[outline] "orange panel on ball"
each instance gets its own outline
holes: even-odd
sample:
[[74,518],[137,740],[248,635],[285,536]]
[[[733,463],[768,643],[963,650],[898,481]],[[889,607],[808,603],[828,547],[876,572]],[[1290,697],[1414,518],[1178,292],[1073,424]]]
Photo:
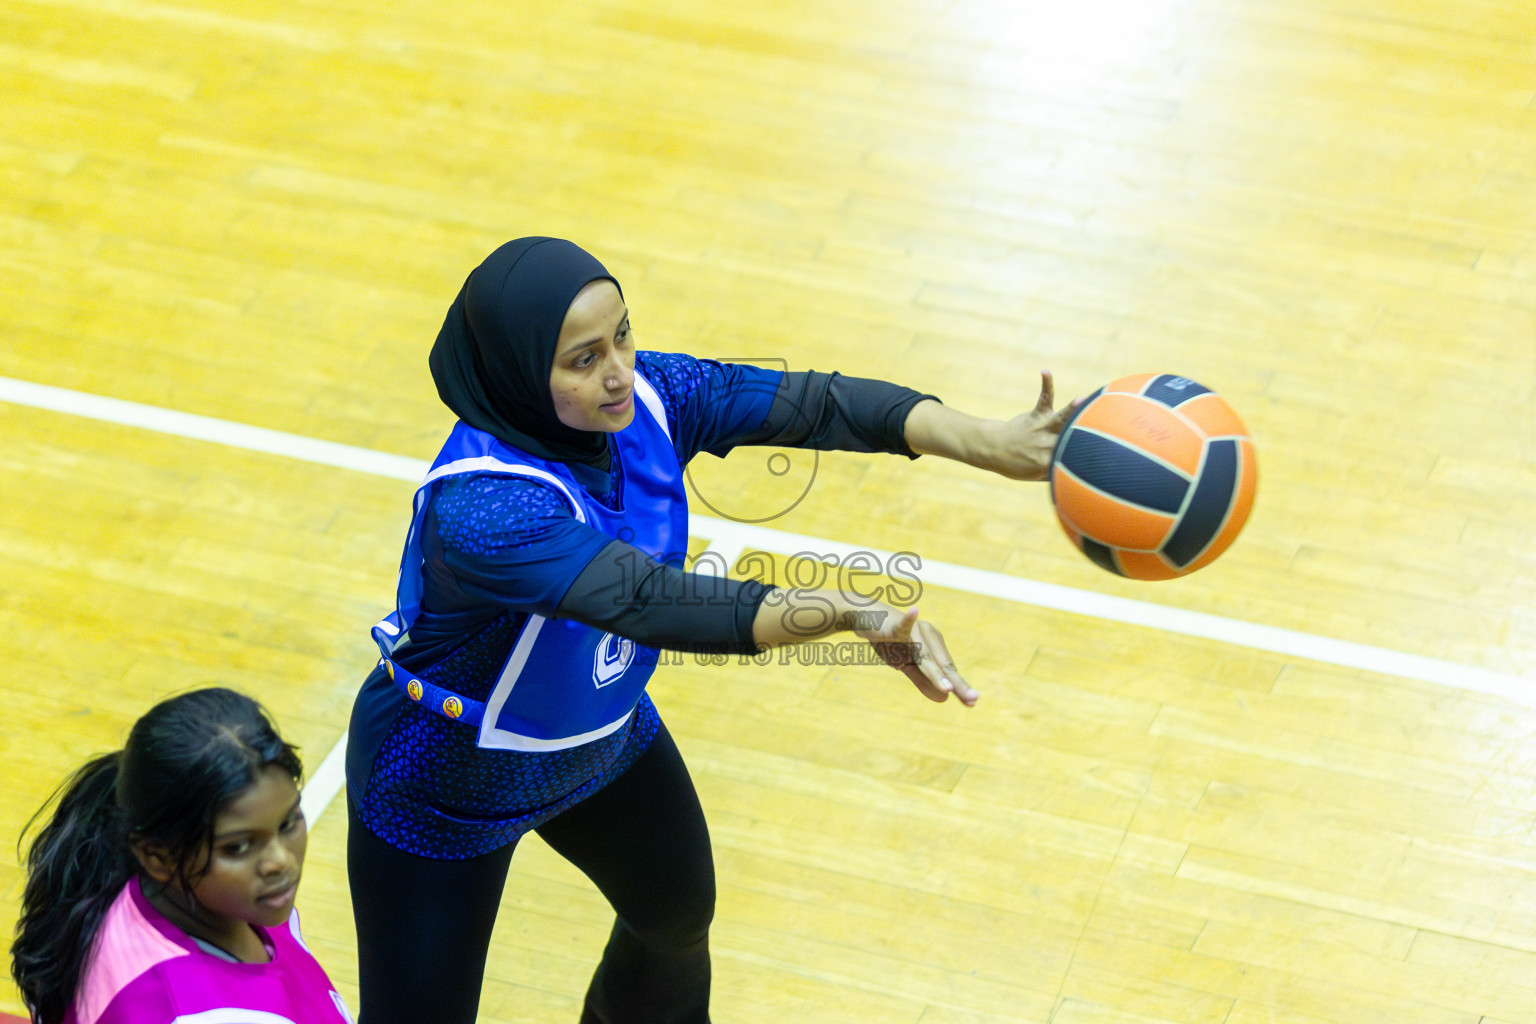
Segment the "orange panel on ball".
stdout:
[[1206,437],[1248,436],[1246,427],[1228,403],[1215,393],[1206,393],[1178,406],[1178,412],[1196,423]]
[[1127,504],[1084,485],[1065,471],[1058,469],[1053,478],[1054,499],[1058,515],[1063,521],[1063,525],[1103,544],[1119,548],[1154,550],[1160,546],[1169,533],[1174,521],[1172,516],[1148,511]]
[[1204,439],[1175,412],[1162,404],[1139,396],[1107,392],[1085,407],[1072,424],[1072,429],[1088,429],[1112,436],[1182,470],[1186,475],[1193,476],[1200,468]]
[[1169,565],[1156,554],[1145,552],[1120,551],[1116,553],[1116,562],[1124,576],[1135,579],[1147,581],[1157,581],[1177,578],[1189,570],[1182,571]]

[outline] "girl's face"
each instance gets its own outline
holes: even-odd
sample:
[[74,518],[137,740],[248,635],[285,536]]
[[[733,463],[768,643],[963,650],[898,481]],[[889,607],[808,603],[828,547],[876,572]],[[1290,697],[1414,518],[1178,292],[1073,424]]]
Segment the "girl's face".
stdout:
[[253,784],[228,803],[216,818],[212,845],[206,869],[192,886],[192,893],[200,907],[224,917],[271,927],[285,923],[292,909],[307,847],[307,827],[299,803],[299,794],[294,781],[281,767],[268,766]]
[[194,879],[188,891],[172,868],[152,853],[139,857],[150,874],[165,885],[177,914],[168,914],[182,929],[231,951],[250,940],[249,924],[277,928],[288,920],[293,907],[307,845],[307,829],[294,780],[279,766],[266,767],[257,780],[224,806],[215,819],[212,842],[203,861],[192,864],[186,876]]
[[635,349],[626,306],[615,283],[601,278],[586,285],[571,304],[562,323],[550,376],[551,397],[558,419],[569,428],[585,431],[617,432],[629,425],[635,415],[633,394]]

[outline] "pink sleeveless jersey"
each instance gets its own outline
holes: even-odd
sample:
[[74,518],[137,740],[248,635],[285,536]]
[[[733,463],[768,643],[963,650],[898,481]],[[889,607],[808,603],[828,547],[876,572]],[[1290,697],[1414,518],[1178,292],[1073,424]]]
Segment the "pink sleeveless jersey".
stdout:
[[105,915],[65,1024],[349,1024],[353,1021],[325,973],[302,942],[296,912],[282,928],[257,930],[272,956],[265,964],[232,963],[208,953],[156,911],[143,895],[137,877],[125,886]]

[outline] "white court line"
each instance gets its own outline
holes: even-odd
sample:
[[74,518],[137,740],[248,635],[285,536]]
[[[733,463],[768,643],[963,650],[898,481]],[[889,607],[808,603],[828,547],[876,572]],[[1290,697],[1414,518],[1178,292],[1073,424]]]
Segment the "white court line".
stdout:
[[[1091,592],[923,558],[920,571],[922,583],[1315,661],[1501,697],[1524,706],[1536,706],[1536,680],[1336,639]],[[417,483],[430,467],[425,461],[222,420],[8,378],[0,377],[1,401]],[[808,552],[843,558],[855,551],[866,551],[884,562],[889,552],[690,513],[690,533],[710,540],[709,549],[724,553],[755,549],[789,555]],[[306,785],[304,810],[312,823],[341,789],[345,733]]]
[[[920,569],[912,570],[924,586],[933,585],[1076,614],[1397,677],[1411,679],[1502,697],[1527,706],[1536,706],[1536,679],[1474,667],[1347,641],[1067,587],[923,558]],[[843,558],[856,551],[868,552],[885,565],[892,552],[690,514],[690,533],[711,539],[711,550],[764,550],[789,554],[811,552]]]
[[138,428],[387,477],[419,482],[428,464],[414,459],[188,413],[13,379],[0,376],[0,400]]

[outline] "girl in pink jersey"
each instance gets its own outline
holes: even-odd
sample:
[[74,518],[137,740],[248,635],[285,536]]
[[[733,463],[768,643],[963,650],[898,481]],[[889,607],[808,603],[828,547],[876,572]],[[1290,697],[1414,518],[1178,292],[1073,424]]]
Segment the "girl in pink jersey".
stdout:
[[298,795],[301,762],[256,702],[230,690],[210,687],[160,702],[136,723],[123,750],[92,759],[61,786],[57,808],[29,848],[23,908],[12,950],[14,975],[36,1024],[350,1024],[351,1018],[324,972],[303,944],[293,906],[308,837]]

